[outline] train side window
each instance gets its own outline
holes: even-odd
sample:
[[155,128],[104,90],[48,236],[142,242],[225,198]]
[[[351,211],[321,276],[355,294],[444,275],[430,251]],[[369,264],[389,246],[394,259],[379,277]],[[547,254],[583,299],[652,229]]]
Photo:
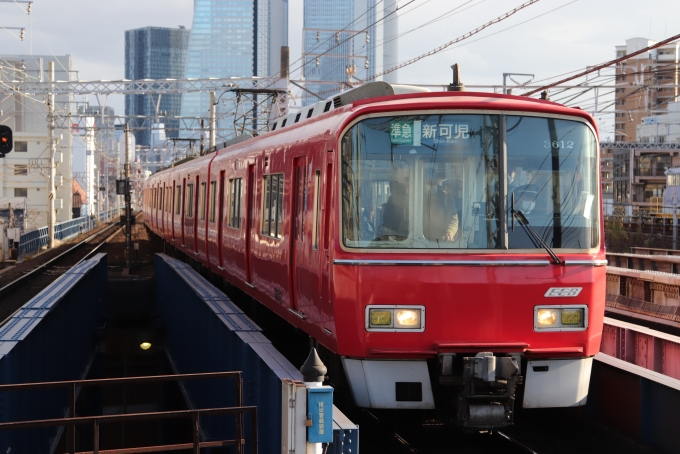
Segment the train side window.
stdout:
[[176,201],[175,214],[180,215],[181,213],[181,185],[177,185],[176,188]]
[[229,197],[229,210],[228,227],[241,228],[241,186],[242,178],[229,179],[230,192]]
[[314,184],[315,184],[314,203],[313,225],[312,234],[312,246],[314,250],[318,250],[318,235],[319,225],[320,191],[320,177],[321,173],[320,170],[316,170]]
[[209,198],[210,202],[209,209],[209,222],[214,223],[215,221],[216,202],[217,188],[217,181],[211,181],[210,186],[210,194]]
[[282,238],[282,215],[283,187],[284,179],[283,174],[273,174],[264,176],[263,185],[263,212],[261,234],[275,238]]
[[193,217],[193,211],[194,189],[194,185],[192,184],[187,184],[186,198],[185,202],[186,210],[186,217],[189,218]]
[[202,182],[200,188],[199,206],[200,212],[200,220],[205,220],[206,208],[206,186],[207,186],[205,182]]

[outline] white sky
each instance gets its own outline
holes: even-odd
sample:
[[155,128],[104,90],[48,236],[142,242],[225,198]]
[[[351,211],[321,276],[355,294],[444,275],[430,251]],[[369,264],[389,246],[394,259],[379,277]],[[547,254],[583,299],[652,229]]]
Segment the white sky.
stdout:
[[[542,0],[511,17],[456,46],[401,70],[399,76],[399,83],[449,83],[451,79],[450,64],[461,64],[463,81],[467,84],[502,84],[502,72],[533,73],[539,79],[545,79],[614,58],[614,46],[624,44],[627,38],[642,37],[660,40],[680,32],[680,2],[676,0],[655,0],[651,2],[636,0]],[[35,0],[33,7],[33,25],[30,41],[28,16],[11,0],[0,0],[0,27],[27,27],[27,37],[23,42],[18,39],[18,31],[0,29],[0,54],[27,54],[31,45],[33,54],[70,54],[81,80],[122,79],[124,74],[124,30],[147,26],[176,27],[181,24],[191,29],[194,0]],[[464,34],[522,4],[521,0],[416,0],[399,0],[399,5],[405,5],[400,13],[399,29],[402,34],[459,6],[466,10],[404,36],[399,42],[399,61],[404,61],[426,52]],[[289,0],[291,63],[299,58],[302,22],[302,0]],[[602,116],[602,138],[611,135],[612,125],[608,116]],[[125,111],[122,96],[109,102],[121,114]],[[544,16],[493,36],[492,34],[543,14]]]

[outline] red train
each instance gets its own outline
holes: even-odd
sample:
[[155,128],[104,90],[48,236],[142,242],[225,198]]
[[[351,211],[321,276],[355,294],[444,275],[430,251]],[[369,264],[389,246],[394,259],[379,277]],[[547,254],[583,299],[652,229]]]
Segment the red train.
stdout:
[[593,118],[585,112],[547,101],[497,94],[461,92],[401,93],[409,90],[377,81],[277,120],[269,132],[151,176],[144,189],[145,224],[161,238],[230,282],[309,335],[340,359],[356,405],[369,408],[426,409],[451,406],[458,424],[471,429],[497,428],[513,423],[516,395],[524,408],[579,406],[586,402],[593,356],[599,351],[604,312],[606,267],[600,191],[598,134]]

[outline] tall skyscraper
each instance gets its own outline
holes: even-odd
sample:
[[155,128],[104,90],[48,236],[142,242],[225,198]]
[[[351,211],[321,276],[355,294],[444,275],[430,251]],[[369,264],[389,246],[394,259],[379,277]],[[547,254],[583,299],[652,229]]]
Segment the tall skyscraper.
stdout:
[[[190,31],[183,27],[175,28],[147,27],[125,31],[125,78],[130,80],[141,79],[184,79],[184,74]],[[153,103],[158,103],[157,95],[152,98],[147,95],[125,95],[125,108],[126,114],[131,116],[138,115],[152,117],[156,115],[156,109]],[[161,96],[158,112],[165,112],[169,115],[180,115],[182,94],[166,94]],[[138,145],[150,145],[151,139],[151,130],[146,130],[133,131]],[[168,137],[178,137],[179,120],[166,120],[165,125]],[[149,120],[131,120],[132,127],[151,124]]]
[[[303,34],[304,78],[308,81],[307,88],[324,99],[339,92],[341,88],[339,84],[310,83],[309,81],[352,82],[362,81],[396,65],[398,49],[397,45],[398,23],[396,11],[396,0],[360,0],[340,2],[333,0],[304,0]],[[389,82],[397,82],[397,71],[370,80],[383,80]],[[304,92],[303,101],[307,105],[320,99]]]
[[[194,15],[186,67],[186,78],[274,76],[280,69],[280,48],[288,44],[288,0],[194,0]],[[184,95],[182,102],[182,115],[207,117],[209,109],[209,93],[189,93]],[[218,124],[218,129],[224,128],[225,124]]]

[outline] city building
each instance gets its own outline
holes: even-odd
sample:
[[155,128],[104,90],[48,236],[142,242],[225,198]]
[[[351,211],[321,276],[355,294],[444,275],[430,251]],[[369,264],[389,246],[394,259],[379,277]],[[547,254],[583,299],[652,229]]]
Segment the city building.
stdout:
[[[13,151],[0,160],[0,197],[25,197],[27,201],[26,212],[26,229],[30,230],[47,225],[48,203],[49,155],[48,125],[47,120],[48,108],[43,98],[15,92],[12,96],[0,99],[0,124],[7,125],[13,129],[14,141]],[[57,95],[55,99],[55,113],[57,117],[55,133],[56,142],[55,203],[55,222],[62,222],[72,218],[72,137],[69,129],[63,129],[65,123],[62,116],[71,111],[72,95]],[[49,62],[54,62],[56,80],[72,80],[72,56],[0,55],[0,82],[6,84],[15,84],[22,81],[45,81],[49,80],[48,67]]]
[[632,216],[654,214],[664,212],[663,194],[666,187],[666,170],[673,167],[680,167],[680,143],[663,143],[619,142],[619,143],[601,143],[603,198],[605,214],[614,214]]
[[[281,47],[288,45],[288,0],[194,0],[194,16],[186,63],[185,78],[207,78],[250,77],[257,76],[266,77],[278,74],[280,70]],[[182,116],[192,116],[207,117],[210,106],[209,93],[186,93],[182,99]],[[223,105],[218,105],[218,129],[227,129],[233,123],[233,119],[224,117],[225,110]]]
[[[130,80],[149,79],[183,79],[184,75],[190,31],[183,27],[175,28],[147,27],[125,31],[125,78]],[[181,113],[182,93],[154,95],[125,95],[125,115],[130,116],[141,116],[153,118],[158,114],[176,116]],[[131,118],[130,122],[133,129],[137,144],[149,146],[151,142],[151,131],[147,129],[134,130],[149,124],[148,120]],[[165,121],[168,137],[178,137],[179,120],[169,119]]]
[[676,143],[680,142],[680,102],[675,101],[667,103],[667,113],[652,116],[643,118],[641,123],[637,125],[636,136],[638,141],[644,143]]
[[[396,12],[397,0],[363,0],[347,2],[341,2],[330,0],[304,0],[303,33],[303,77],[307,81],[306,88],[319,96],[304,91],[302,96],[304,105],[308,105],[317,101],[321,98],[325,99],[341,91],[343,87],[338,82],[359,82],[367,79],[397,82],[397,70],[383,76],[374,77],[383,71],[396,66],[398,49],[398,21]],[[326,81],[335,83],[315,83],[309,81]]]
[[[615,142],[635,142],[640,140],[636,137],[639,125],[643,122],[643,118],[666,114],[668,110],[669,103],[679,100],[680,90],[678,86],[680,79],[680,69],[678,65],[680,56],[680,43],[672,43],[638,55],[619,63],[616,68],[615,111]],[[626,45],[616,46],[616,54],[617,58],[647,47],[658,42],[644,38],[631,38],[626,41]],[[663,136],[659,136],[654,141],[660,143],[667,141]]]
[[73,178],[78,181],[80,187],[89,197],[82,199],[82,215],[94,214],[117,207],[120,201],[116,193],[115,181],[122,172],[122,164],[119,159],[119,152],[118,143],[115,136],[115,112],[113,108],[108,106],[102,107],[81,103],[77,108],[78,127],[74,126],[72,132],[74,137],[73,154]]

